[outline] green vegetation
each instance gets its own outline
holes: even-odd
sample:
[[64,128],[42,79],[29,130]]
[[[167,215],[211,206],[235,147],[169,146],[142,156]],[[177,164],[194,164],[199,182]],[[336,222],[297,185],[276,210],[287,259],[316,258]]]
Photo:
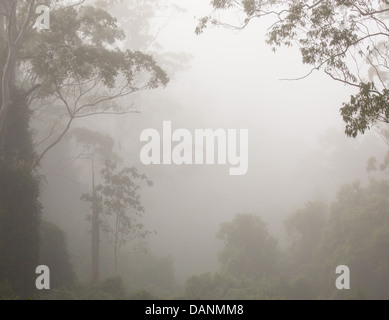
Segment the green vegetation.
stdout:
[[[224,247],[219,256],[221,271],[214,274],[209,273],[191,277],[185,284],[185,296],[190,299],[363,299],[385,299],[389,296],[388,286],[389,276],[387,271],[389,266],[389,256],[387,249],[389,242],[389,181],[371,180],[368,186],[362,188],[359,182],[343,186],[339,191],[336,201],[327,210],[327,206],[319,202],[308,202],[303,208],[292,213],[285,221],[286,230],[290,236],[290,246],[284,250],[277,249],[275,241],[266,230],[265,225],[259,217],[251,214],[238,214],[231,222],[223,223],[217,235],[224,240]],[[339,265],[348,265],[352,271],[353,286],[350,291],[338,291],[335,286],[335,268]]]
[[[389,105],[388,94],[388,58],[387,43],[389,37],[387,23],[389,11],[389,2],[384,0],[369,1],[331,0],[318,1],[314,0],[267,1],[257,0],[215,0],[211,1],[212,11],[208,16],[201,18],[195,32],[200,35],[209,25],[216,25],[240,30],[246,28],[253,20],[262,19],[271,16],[273,20],[268,29],[267,36],[267,43],[272,46],[274,51],[281,46],[289,47],[295,46],[299,49],[303,63],[313,68],[299,79],[305,78],[318,70],[322,71],[334,80],[357,89],[358,93],[351,96],[349,102],[345,103],[341,111],[342,117],[346,124],[346,135],[354,137],[364,133],[378,123],[389,123],[388,110]],[[222,15],[227,11],[232,11],[241,17],[241,22],[230,24]]]
[[5,131],[4,157],[0,157],[0,289],[8,297],[15,297],[26,298],[35,292],[35,269],[39,264],[40,234],[39,236],[40,224],[41,206],[39,202],[40,180],[35,172],[31,172],[29,165],[35,159],[35,154],[32,149],[32,135],[28,125],[30,113],[22,93],[15,93],[14,98],[15,103],[10,112],[10,119]]
[[[164,88],[174,74],[186,64],[186,54],[162,53],[156,37],[163,23],[157,23],[153,35],[151,19],[168,5],[157,0],[102,0],[69,5],[69,1],[0,0],[0,73],[2,78],[0,92],[0,299],[64,300],[239,299],[299,300],[318,299],[389,299],[389,180],[381,179],[389,166],[389,152],[380,166],[374,157],[368,160],[369,181],[349,183],[339,188],[335,199],[324,201],[328,195],[306,196],[306,189],[298,210],[289,209],[296,181],[282,194],[277,188],[290,166],[276,173],[282,178],[221,180],[218,185],[209,180],[202,180],[182,167],[174,171],[169,167],[158,176],[152,168],[144,175],[131,163],[137,163],[137,139],[126,136],[177,112],[178,124],[189,118],[213,126],[205,115],[179,115],[182,101],[201,106],[214,98],[195,87],[221,70],[217,64],[199,76],[193,76],[163,101],[162,95],[147,96],[152,89]],[[319,69],[332,79],[355,90],[340,109],[347,136],[355,138],[373,127],[379,127],[389,123],[389,26],[389,1],[311,0],[272,1],[250,0],[212,0],[212,13],[200,20],[195,33],[201,34],[210,24],[244,30],[255,19],[275,18],[268,31],[266,42],[274,48],[297,46],[308,71],[301,80]],[[196,270],[179,282],[175,270],[175,258],[187,248],[185,241],[166,247],[161,240],[154,251],[148,251],[148,238],[161,236],[149,226],[159,227],[155,220],[165,227],[162,239],[173,238],[168,231],[179,230],[181,237],[172,241],[200,239],[207,233],[191,224],[194,214],[198,214],[205,228],[216,221],[202,213],[209,209],[218,214],[219,230],[213,230],[221,247],[215,259],[219,265],[192,266],[193,260],[181,264]],[[224,204],[223,184],[232,184],[235,198],[251,196],[247,210],[268,196],[263,207],[277,212],[238,213],[228,221],[224,209],[236,199]],[[332,158],[307,158],[318,173],[325,164],[336,167],[328,179],[332,179],[348,165],[353,166],[351,153],[334,136],[324,154],[332,147],[338,148],[336,157],[347,163],[342,167]],[[35,5],[52,3],[50,32],[33,28]],[[335,286],[336,266],[347,265],[351,271],[351,290],[338,290]],[[290,118],[282,119],[279,111],[272,131],[277,138],[265,141],[274,148],[283,131],[285,136],[302,123],[293,123],[288,132],[284,127]],[[50,290],[37,291],[35,270],[38,265],[48,265],[50,270]],[[223,124],[246,119],[231,107],[230,96],[221,98],[231,110],[213,114]],[[277,208],[285,200],[288,214],[278,235],[265,220],[272,213],[285,217]],[[121,118],[113,124],[106,116],[138,113],[140,105],[146,105],[147,111],[140,124]],[[248,94],[236,96],[236,102],[252,104],[253,115],[248,124],[252,128],[256,126],[254,115],[272,118],[265,110],[255,114],[256,103]],[[214,86],[223,93],[242,81],[246,74],[223,79]],[[244,19],[236,25],[226,24],[223,13],[233,12]],[[170,161],[171,142],[180,142],[177,137],[166,143],[167,147],[155,152]],[[181,205],[175,210],[186,217],[179,225],[169,206],[175,201]],[[252,165],[267,171],[276,156],[267,156],[267,162]],[[160,183],[151,196],[143,186],[152,186],[150,178]],[[238,68],[248,68],[252,62],[239,57]],[[159,114],[149,110],[154,106],[166,106]],[[217,141],[221,163],[223,137]],[[389,131],[383,127],[381,134],[389,143]],[[202,204],[192,211],[188,200]],[[248,83],[262,74],[255,69]],[[305,119],[304,113],[301,120],[316,125],[317,119]],[[309,172],[303,163],[299,178]],[[188,186],[185,200],[179,187]],[[257,136],[249,146],[261,146]],[[285,165],[289,154],[280,154]],[[64,159],[70,160],[64,166],[57,165]],[[263,190],[274,188],[270,197]],[[122,10],[119,20],[112,14]],[[255,90],[267,90],[262,83]],[[153,215],[147,216],[148,206],[153,210]],[[278,99],[284,93],[273,91]],[[186,232],[194,231],[191,239]],[[294,153],[294,145],[287,152]]]

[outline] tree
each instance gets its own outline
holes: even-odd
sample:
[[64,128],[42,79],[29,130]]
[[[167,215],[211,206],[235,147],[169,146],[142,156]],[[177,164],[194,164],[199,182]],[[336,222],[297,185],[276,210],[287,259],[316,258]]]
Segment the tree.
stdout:
[[30,114],[22,93],[20,93],[11,100],[19,102],[13,104],[9,112],[9,124],[4,131],[5,142],[3,146],[6,156],[0,159],[0,282],[7,282],[15,295],[20,298],[27,298],[33,296],[35,292],[35,270],[39,263],[40,225],[41,205],[39,201],[40,185],[41,180],[30,168],[31,160],[36,157],[32,147],[32,135],[28,125]]
[[292,244],[291,248],[292,255],[295,260],[300,266],[305,267],[312,263],[312,259],[321,237],[321,233],[326,223],[326,211],[327,209],[325,204],[321,202],[308,202],[304,208],[296,211],[287,218],[284,223],[288,234],[292,239]]
[[[126,167],[119,170],[114,162],[107,160],[104,167],[101,171],[101,178],[103,182],[96,187],[96,196],[98,209],[101,214],[101,219],[100,224],[103,231],[106,232],[113,247],[114,261],[114,271],[115,277],[118,273],[118,257],[121,248],[130,242],[137,240],[143,241],[150,232],[145,230],[143,224],[137,220],[144,214],[144,207],[142,206],[138,192],[141,187],[140,182],[146,182],[150,187],[153,183],[144,175],[139,173],[137,169],[133,167],[130,168]],[[90,202],[94,199],[93,195],[87,194],[82,197],[83,199]]]
[[222,265],[222,270],[230,273],[236,276],[244,276],[252,278],[259,278],[273,274],[276,268],[278,251],[277,250],[277,242],[269,233],[265,224],[260,217],[252,214],[237,214],[232,221],[221,224],[220,228],[217,234],[217,238],[224,240],[224,247],[218,256]]
[[388,288],[389,280],[387,271],[389,267],[389,255],[387,250],[389,243],[389,218],[388,214],[389,192],[389,185],[387,181],[378,181],[372,179],[367,187],[362,187],[358,182],[344,186],[338,191],[337,200],[332,204],[331,214],[322,232],[322,236],[315,253],[316,271],[316,277],[322,292],[330,296],[343,295],[332,285],[334,278],[334,266],[345,264],[352,270],[352,289],[355,293],[362,289],[370,299],[387,299],[389,292]]
[[[0,109],[0,135],[7,122],[11,101],[8,93],[18,86],[23,88],[36,117],[44,117],[48,126],[46,133],[39,132],[35,146],[40,153],[31,166],[36,167],[47,152],[63,139],[75,120],[98,114],[122,114],[137,112],[132,105],[121,106],[117,103],[118,99],[142,90],[154,89],[168,84],[168,77],[151,56],[138,51],[120,50],[120,44],[125,38],[124,32],[119,29],[115,18],[103,10],[89,6],[65,6],[60,0],[51,10],[51,21],[50,30],[40,31],[33,29],[33,14],[36,2],[32,0],[28,3],[28,11],[24,1],[16,0],[8,0],[10,6],[4,5],[0,9],[5,17],[7,34],[6,49],[7,54],[3,69],[2,105]],[[16,78],[16,70],[20,71]]]
[[97,167],[106,161],[118,162],[121,161],[120,157],[113,151],[115,142],[110,136],[84,128],[76,128],[72,130],[71,134],[75,139],[77,144],[82,147],[79,154],[76,158],[90,161],[91,173],[91,185],[92,191],[90,200],[88,197],[88,199],[91,203],[92,214],[90,218],[92,235],[91,252],[92,261],[91,266],[91,279],[92,283],[97,283],[100,279],[100,223],[98,203],[96,187],[96,177],[95,172]]
[[[366,1],[344,0],[293,0],[289,1],[273,0],[268,1],[256,0],[213,0],[211,3],[213,10],[210,15],[201,19],[196,30],[197,35],[211,24],[237,29],[243,29],[254,19],[272,16],[274,20],[267,33],[267,43],[273,46],[274,50],[278,47],[283,45],[288,47],[294,45],[299,47],[303,63],[312,66],[311,72],[298,79],[306,77],[316,70],[322,70],[333,79],[347,85],[357,88],[359,92],[351,97],[349,102],[345,103],[341,110],[341,114],[346,124],[346,135],[354,137],[365,132],[378,122],[389,123],[389,55],[388,51],[389,29],[387,22],[389,15],[389,1],[385,0]],[[225,11],[239,11],[243,17],[243,22],[231,23],[226,22],[227,18],[222,15]]]
[[[1,243],[0,280],[4,277],[8,279],[16,293],[22,296],[33,292],[34,286],[35,269],[38,264],[39,246],[40,205],[38,199],[40,191],[40,185],[36,170],[43,157],[66,136],[75,120],[95,115],[124,114],[138,111],[130,104],[122,105],[119,100],[133,93],[165,86],[169,80],[167,75],[157,64],[151,56],[138,51],[124,50],[119,48],[126,35],[119,28],[115,18],[102,9],[82,5],[83,1],[41,0],[5,0],[0,2],[0,72],[1,76],[0,101],[0,185],[0,233]],[[37,30],[33,28],[36,16],[35,11],[38,4],[51,4],[51,21],[50,30]],[[30,129],[32,118],[39,121],[39,130],[33,135]],[[43,123],[47,126],[47,131],[40,130]]]
[[[32,68],[34,76],[41,82],[46,84],[45,89],[38,92],[41,96],[55,99],[59,113],[56,113],[48,134],[43,140],[49,141],[40,153],[39,160],[54,146],[58,143],[67,132],[74,120],[100,114],[123,114],[138,112],[132,105],[121,106],[117,103],[118,99],[142,90],[154,89],[167,84],[168,78],[165,72],[160,68],[152,57],[137,51],[119,50],[118,43],[124,40],[125,35],[117,26],[116,19],[103,10],[87,6],[77,11],[72,7],[52,12],[53,20],[58,21],[57,25],[53,22],[49,33],[42,33],[37,46],[33,49],[37,51],[36,59],[32,60]],[[48,105],[44,104],[39,106],[38,110]],[[52,99],[49,104],[53,105]]]
[[131,48],[134,50],[138,50],[151,55],[157,60],[159,65],[168,72],[169,78],[173,78],[179,72],[188,68],[188,63],[191,58],[190,54],[174,52],[167,52],[159,41],[159,36],[171,19],[186,11],[182,6],[182,1],[173,0],[98,0],[97,5],[106,10],[115,16],[118,16],[119,22],[123,30],[131,30],[125,40],[124,44],[126,48]]
[[66,237],[63,231],[51,222],[46,221],[42,221],[41,226],[41,235],[40,258],[40,264],[49,266],[50,270],[50,288],[55,289],[63,287],[70,287],[76,279],[69,253],[67,248]]
[[[17,58],[21,49],[21,45],[28,31],[32,29],[32,19],[35,8],[36,0],[30,0],[27,6],[27,10],[19,22],[18,19],[17,11],[18,5],[18,1],[14,0],[5,0],[0,3],[0,14],[2,18],[0,21],[2,24],[0,31],[1,31],[1,38],[6,44],[2,51],[2,64],[1,73],[2,77],[1,88],[0,125],[0,152],[2,152],[5,138],[4,134],[11,107],[15,104],[12,98],[15,97],[14,93],[16,76]],[[24,94],[27,96],[37,89],[36,87],[32,87]],[[6,28],[3,27],[5,23]]]

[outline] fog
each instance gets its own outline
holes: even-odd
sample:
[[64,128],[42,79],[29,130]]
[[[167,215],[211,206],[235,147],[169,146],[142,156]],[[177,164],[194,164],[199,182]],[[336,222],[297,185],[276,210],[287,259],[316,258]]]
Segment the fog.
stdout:
[[[197,18],[206,15],[208,8],[208,1],[188,1],[183,6],[185,13],[177,13],[171,18],[162,17],[156,20],[162,27],[157,40],[166,52],[185,53],[190,58],[188,69],[178,73],[166,89],[149,92],[137,98],[140,114],[121,117],[114,116],[88,120],[82,124],[91,129],[104,132],[112,136],[120,148],[126,164],[135,166],[153,180],[154,187],[142,191],[142,199],[147,212],[144,219],[151,230],[158,232],[150,238],[150,249],[161,255],[172,255],[177,278],[182,281],[191,275],[217,270],[217,253],[223,244],[215,238],[215,233],[221,223],[230,220],[237,213],[255,213],[261,215],[276,235],[283,236],[282,221],[292,212],[307,201],[312,199],[325,200],[332,199],[338,187],[343,183],[366,178],[365,168],[368,158],[374,155],[382,155],[382,142],[377,139],[370,145],[368,136],[356,141],[343,135],[344,127],[338,110],[354,90],[334,82],[323,74],[315,73],[308,78],[298,81],[285,81],[281,79],[294,79],[306,74],[310,69],[302,64],[299,54],[294,48],[282,49],[275,54],[265,42],[265,22],[254,23],[242,31],[231,31],[215,28],[200,36],[194,34]],[[142,144],[139,140],[140,132],[147,127],[162,131],[163,120],[171,120],[174,128],[185,128],[192,130],[199,128],[249,128],[249,170],[246,176],[230,177],[226,166],[177,166],[173,165],[145,166],[139,161],[139,154]],[[59,182],[57,177],[45,190],[62,189],[67,177],[61,177]],[[64,165],[63,161],[59,166],[52,167],[50,171],[61,171]],[[342,146],[348,148],[344,155],[336,152]],[[332,144],[326,150],[320,139]],[[65,221],[70,220],[66,211],[61,218]],[[68,237],[70,241],[76,236],[69,232]],[[68,179],[69,189],[75,181]],[[65,203],[64,192],[58,192]],[[84,216],[80,215],[74,219],[84,220]],[[49,180],[51,175],[48,170],[45,175]],[[122,103],[132,103],[132,98]],[[351,158],[354,164],[347,163]]]
[[[310,72],[311,66],[302,64],[301,55],[297,47],[281,47],[275,53],[266,42],[266,32],[272,20],[268,18],[253,20],[244,30],[232,30],[221,27],[211,27],[199,36],[194,33],[199,19],[210,12],[209,0],[189,0],[183,1],[160,1],[160,9],[147,21],[143,20],[149,34],[155,36],[155,41],[147,44],[135,37],[138,30],[129,28],[129,11],[122,10],[125,2],[107,9],[116,18],[128,37],[119,46],[150,53],[168,74],[170,81],[165,88],[137,92],[119,99],[119,105],[135,105],[138,112],[125,115],[100,115],[76,119],[71,128],[86,128],[111,136],[115,144],[114,150],[122,159],[121,166],[135,167],[153,181],[153,187],[143,186],[139,193],[145,211],[141,221],[147,230],[153,231],[147,238],[146,252],[160,258],[170,256],[174,270],[175,288],[167,298],[182,294],[185,284],[190,277],[210,272],[217,273],[222,266],[218,254],[226,244],[215,235],[222,223],[233,220],[236,214],[256,214],[267,224],[269,232],[278,242],[279,250],[289,252],[290,240],[285,229],[285,219],[310,201],[321,201],[330,207],[342,185],[360,180],[362,188],[369,186],[369,175],[366,170],[368,159],[373,156],[382,161],[386,152],[386,144],[375,128],[354,139],[346,136],[344,123],[339,110],[359,90],[333,80],[323,72],[317,71],[299,80]],[[80,157],[82,150],[70,132],[66,138],[49,151],[42,160],[39,171],[44,178],[41,196],[43,218],[54,223],[64,231],[71,261],[80,282],[90,282],[91,254],[91,224],[85,217],[91,213],[90,204],[79,199],[83,193],[90,193],[92,189],[91,164],[90,158]],[[140,158],[140,152],[145,143],[139,140],[142,131],[149,128],[162,132],[162,121],[171,121],[173,129],[185,128],[192,132],[196,129],[249,129],[248,173],[240,176],[229,176],[229,165],[144,165]],[[131,287],[132,265],[138,251],[129,245],[122,247],[118,273],[127,287]],[[100,231],[101,251],[100,255],[101,279],[113,277],[112,250],[105,234]],[[98,176],[99,164],[95,161],[96,183],[103,182]],[[227,18],[235,19],[240,13],[227,11]],[[39,120],[34,120],[36,128],[43,128]],[[335,273],[335,264],[328,273]],[[138,1],[139,6],[148,2]],[[386,177],[378,173],[377,178]]]

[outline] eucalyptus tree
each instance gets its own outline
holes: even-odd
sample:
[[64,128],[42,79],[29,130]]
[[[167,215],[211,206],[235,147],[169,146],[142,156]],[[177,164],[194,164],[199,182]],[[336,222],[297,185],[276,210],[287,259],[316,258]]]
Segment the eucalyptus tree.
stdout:
[[121,248],[129,244],[139,244],[143,245],[146,238],[150,233],[144,226],[140,219],[146,211],[141,202],[141,197],[139,192],[143,184],[151,186],[152,182],[148,179],[146,175],[139,173],[137,169],[133,167],[126,167],[118,168],[118,164],[113,161],[107,160],[104,166],[100,171],[101,183],[97,185],[93,194],[83,194],[83,200],[95,203],[100,214],[101,218],[99,223],[102,229],[107,235],[113,249],[113,263],[115,276],[118,274],[119,256]]
[[[36,167],[47,152],[60,142],[67,133],[75,120],[95,115],[122,114],[137,112],[133,105],[127,101],[125,106],[117,101],[122,98],[139,91],[153,89],[165,86],[169,80],[167,75],[151,56],[138,51],[124,50],[120,49],[126,35],[119,27],[116,19],[103,9],[79,4],[66,5],[67,1],[30,1],[10,0],[2,3],[1,12],[5,18],[5,43],[2,72],[2,102],[0,110],[0,135],[7,123],[9,111],[12,106],[12,89],[21,88],[28,99],[35,118],[43,119],[48,128],[44,133],[38,132],[35,144],[38,155],[31,164],[32,169]],[[50,30],[38,30],[34,28],[35,20],[35,6],[41,3],[50,4]]]
[[[36,267],[39,255],[39,234],[41,203],[39,203],[40,185],[37,169],[43,157],[67,135],[75,121],[96,115],[125,114],[139,111],[128,100],[124,101],[123,98],[140,91],[164,87],[169,81],[167,74],[157,63],[151,55],[128,49],[122,49],[126,36],[114,17],[105,10],[85,4],[85,1],[39,0],[1,0],[0,5],[0,72],[1,76],[0,99],[0,214],[0,282],[8,281],[15,293],[21,297],[33,293]],[[36,12],[39,5],[50,6],[50,24],[48,30],[41,30],[34,27],[39,16]],[[39,123],[33,135],[31,128],[33,119]]]
[[[210,25],[216,25],[234,29],[243,29],[249,25],[252,20],[273,17],[267,33],[267,43],[275,48],[282,46],[297,46],[300,51],[303,63],[312,67],[309,73],[297,79],[306,77],[316,70],[321,70],[334,80],[356,88],[357,92],[341,107],[341,114],[346,124],[346,135],[354,137],[363,133],[377,123],[389,124],[389,28],[388,24],[389,14],[389,0],[293,0],[289,1],[275,0],[211,0],[212,11],[208,16],[201,18],[195,32],[199,34]],[[225,14],[237,12],[238,20],[233,21]]]

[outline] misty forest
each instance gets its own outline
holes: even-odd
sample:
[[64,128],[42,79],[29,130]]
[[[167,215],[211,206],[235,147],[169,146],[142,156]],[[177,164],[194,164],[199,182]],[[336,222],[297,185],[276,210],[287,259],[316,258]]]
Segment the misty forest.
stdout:
[[[184,0],[0,0],[0,299],[67,300],[248,300],[389,299],[389,0]],[[338,265],[349,268],[349,287],[337,288]],[[198,133],[214,133],[213,142],[195,153]],[[39,287],[39,265],[49,269],[49,287]]]

